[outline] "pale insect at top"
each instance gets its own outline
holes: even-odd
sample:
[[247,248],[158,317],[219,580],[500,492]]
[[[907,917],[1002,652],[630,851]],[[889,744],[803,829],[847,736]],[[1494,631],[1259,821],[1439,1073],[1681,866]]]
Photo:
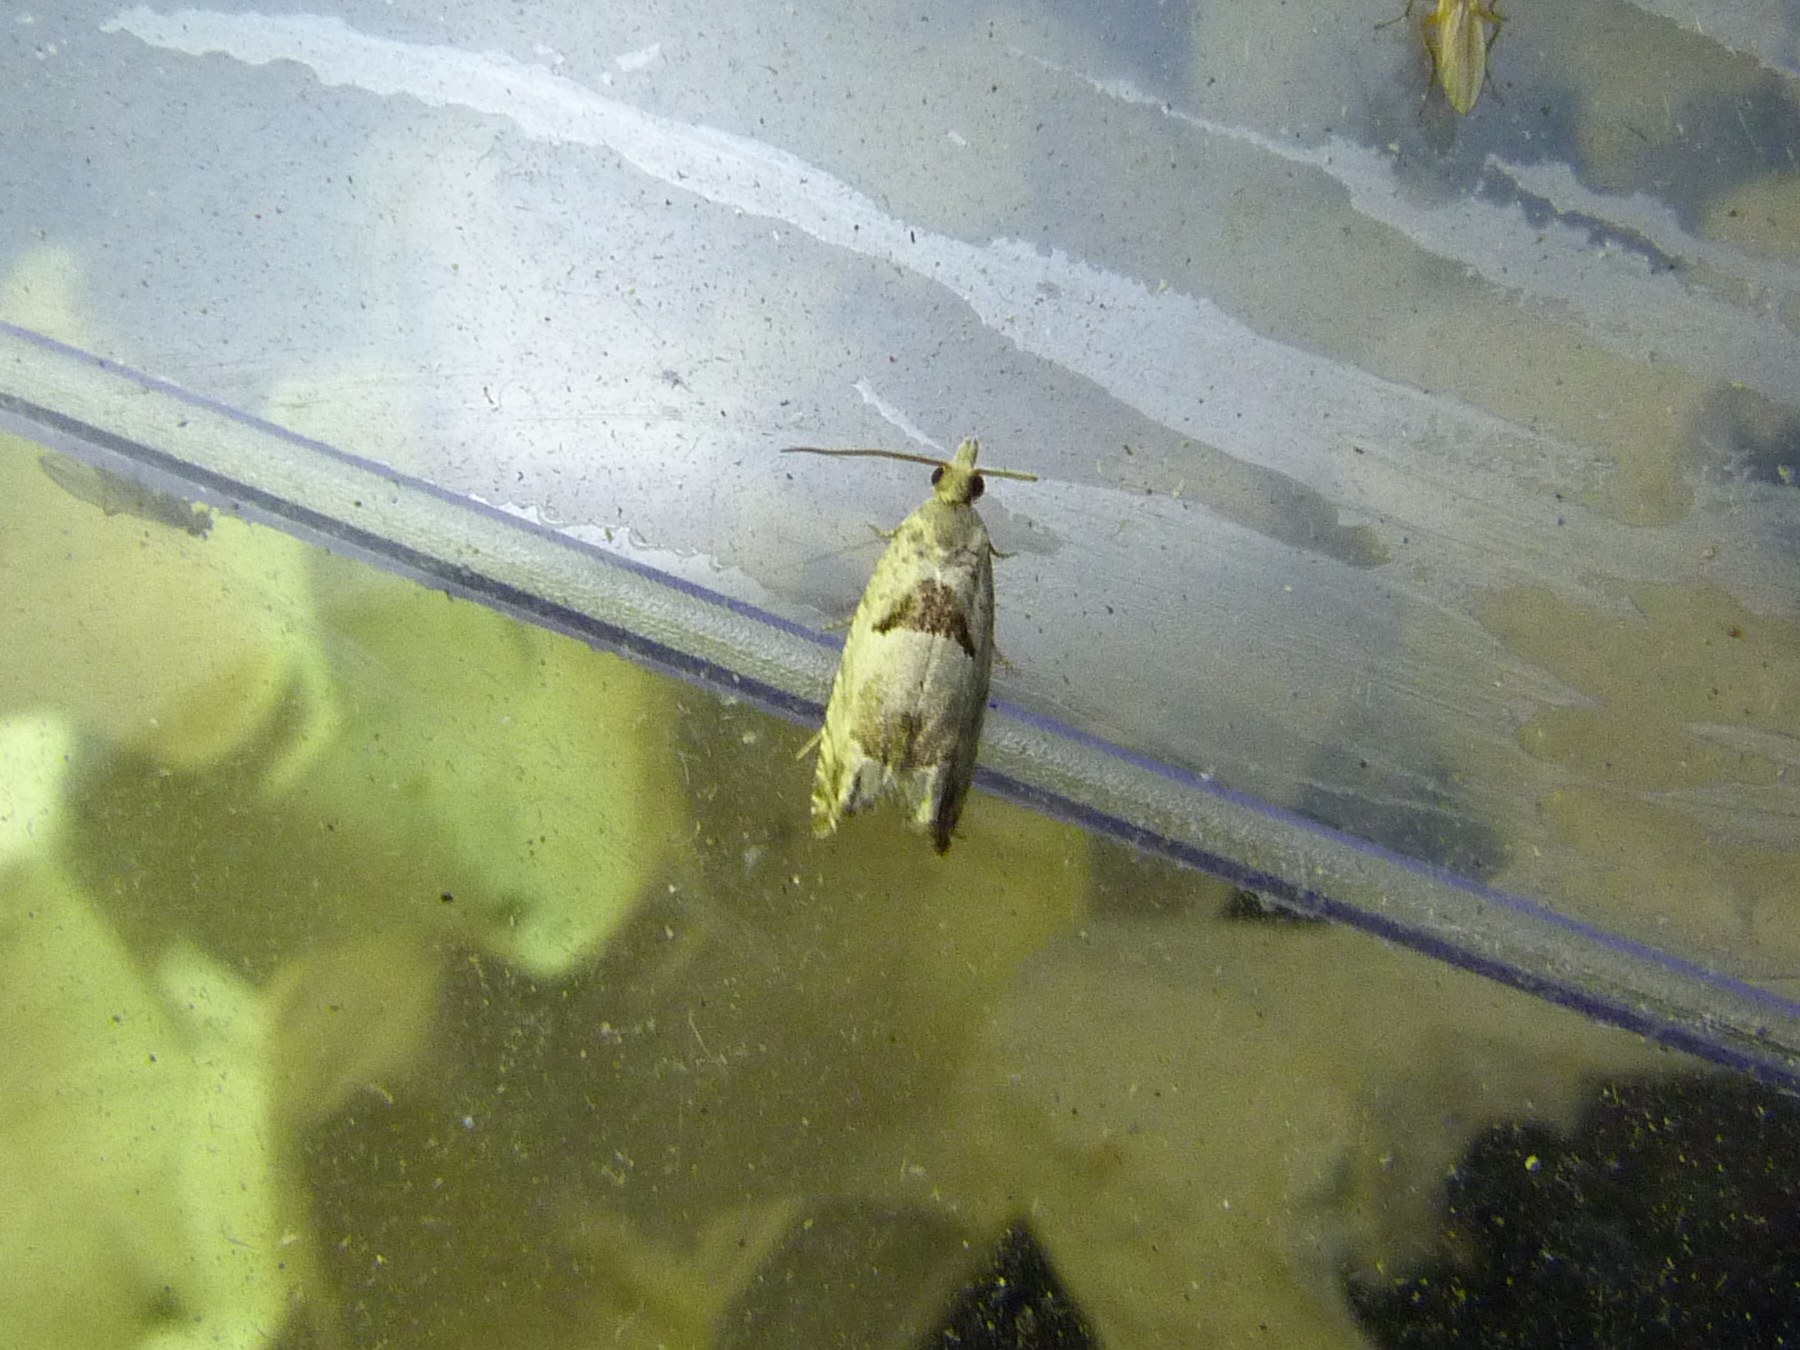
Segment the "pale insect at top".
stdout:
[[[1421,21],[1421,35],[1430,59],[1434,81],[1440,85],[1450,105],[1460,114],[1468,114],[1475,106],[1487,77],[1487,58],[1505,19],[1487,0],[1432,0],[1432,8]],[[1416,0],[1409,0],[1403,18],[1411,17]]]
[[[973,504],[984,491],[984,474],[976,470],[979,442],[968,437],[950,461],[881,450],[823,450],[797,446],[784,453],[885,457],[935,465],[932,496],[895,529],[855,612],[827,706],[811,799],[813,832],[822,837],[835,832],[841,820],[893,795],[905,805],[912,827],[931,836],[939,854],[947,850],[973,774],[994,654],[991,539]],[[988,469],[985,474],[1034,481],[1031,473]]]

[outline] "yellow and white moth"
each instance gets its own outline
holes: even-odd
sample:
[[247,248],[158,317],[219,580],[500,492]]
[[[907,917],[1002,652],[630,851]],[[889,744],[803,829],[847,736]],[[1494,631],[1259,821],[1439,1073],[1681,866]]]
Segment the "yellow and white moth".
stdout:
[[[854,614],[817,743],[819,751],[811,800],[812,831],[820,838],[834,833],[842,819],[892,795],[906,806],[912,828],[930,835],[939,854],[947,850],[972,778],[985,710],[994,652],[993,547],[987,529],[972,505],[984,490],[983,474],[977,472],[978,440],[963,439],[951,461],[881,450],[823,450],[797,446],[785,453],[884,457],[934,465],[932,496],[895,529]],[[989,475],[1035,481],[1034,474],[987,469]]]

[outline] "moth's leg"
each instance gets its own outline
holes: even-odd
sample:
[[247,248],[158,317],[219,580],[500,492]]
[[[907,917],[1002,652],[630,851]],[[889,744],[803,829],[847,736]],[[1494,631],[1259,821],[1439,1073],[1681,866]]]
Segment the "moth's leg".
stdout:
[[[1490,4],[1483,4],[1481,0],[1473,0],[1473,13],[1477,20],[1485,20],[1494,24],[1493,29],[1486,39],[1485,52],[1489,56],[1505,22],[1504,17]],[[1484,59],[1483,78],[1483,85],[1497,102],[1505,103],[1492,77],[1492,68],[1490,63]]]
[[1404,12],[1400,15],[1375,25],[1377,32],[1381,29],[1410,18],[1416,0],[1408,0]]

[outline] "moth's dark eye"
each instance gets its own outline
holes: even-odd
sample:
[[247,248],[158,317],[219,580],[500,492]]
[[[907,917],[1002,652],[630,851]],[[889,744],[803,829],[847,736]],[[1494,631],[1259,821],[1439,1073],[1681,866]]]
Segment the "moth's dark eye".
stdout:
[[982,496],[985,489],[984,479],[981,475],[977,474],[971,477],[969,488],[970,501],[978,499]]
[[945,471],[945,467],[941,465],[935,468],[931,476],[931,484],[935,487],[940,481]]

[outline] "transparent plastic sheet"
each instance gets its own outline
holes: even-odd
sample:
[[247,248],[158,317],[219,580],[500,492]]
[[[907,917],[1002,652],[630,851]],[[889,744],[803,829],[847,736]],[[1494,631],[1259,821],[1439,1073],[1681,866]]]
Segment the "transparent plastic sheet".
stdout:
[[[779,617],[260,422],[35,335],[0,325],[0,426],[152,489],[201,501],[611,650],[802,723],[817,722],[833,664],[831,640]],[[1792,1085],[1800,1085],[1800,1004],[1498,890],[1401,856],[1001,702],[990,713],[977,786],[1239,884],[1295,910],[1341,921],[1692,1053]]]
[[[108,3],[20,13],[0,33],[7,212],[0,213],[0,318],[113,363],[96,365],[18,338],[9,397],[36,434],[267,512],[271,519],[810,720],[833,663],[829,625],[848,616],[889,527],[926,491],[913,469],[780,458],[784,444],[930,449],[980,434],[984,461],[1036,472],[1038,484],[997,484],[981,507],[998,544],[999,649],[985,781],[1256,886],[1712,1053],[1784,1060],[1800,973],[1800,520],[1793,14],[1759,2],[1508,5],[1477,106],[1458,117],[1431,86],[1418,8],[1377,0],[1332,7],[1092,5],[651,5],[549,9],[347,1],[307,12]],[[132,370],[159,378],[108,407],[95,391]],[[192,425],[132,421],[172,398]]]

